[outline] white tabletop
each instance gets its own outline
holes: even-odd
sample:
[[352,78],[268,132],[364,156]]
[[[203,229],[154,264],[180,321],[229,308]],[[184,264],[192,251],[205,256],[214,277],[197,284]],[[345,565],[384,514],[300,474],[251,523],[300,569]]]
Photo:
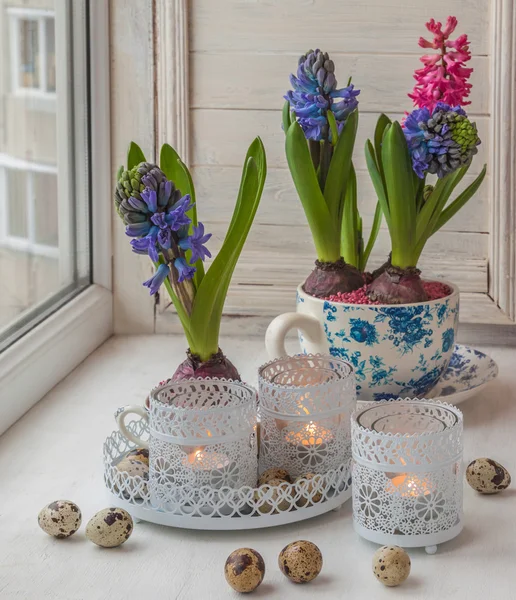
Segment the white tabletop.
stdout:
[[[465,529],[458,538],[439,547],[437,555],[429,556],[422,550],[410,550],[413,570],[408,580],[399,588],[383,588],[371,574],[371,558],[377,546],[358,538],[352,528],[350,501],[339,510],[299,524],[246,532],[201,532],[167,528],[141,522],[128,542],[116,549],[101,549],[84,538],[85,523],[98,510],[107,506],[103,484],[101,453],[103,440],[115,427],[113,413],[120,405],[141,403],[150,388],[171,373],[182,356],[185,344],[181,338],[158,336],[113,337],[0,438],[0,599],[125,600],[144,598],[151,600],[212,600],[238,597],[224,581],[223,566],[229,552],[247,545],[261,552],[267,566],[264,583],[251,597],[373,600],[384,598],[489,600],[516,598],[516,487],[496,496],[481,496],[465,485]],[[496,459],[516,475],[516,348],[484,348],[500,365],[500,378],[478,396],[461,405],[465,420],[465,462],[482,455]],[[309,539],[319,546],[325,559],[322,574],[307,586],[288,583],[277,567],[277,554],[288,543],[297,539]],[[83,511],[83,527],[68,540],[58,540],[45,535],[37,525],[37,513],[47,503],[59,498],[74,500]],[[239,365],[244,379],[254,384],[256,367],[266,359],[261,339],[226,339],[221,345],[232,360]]]

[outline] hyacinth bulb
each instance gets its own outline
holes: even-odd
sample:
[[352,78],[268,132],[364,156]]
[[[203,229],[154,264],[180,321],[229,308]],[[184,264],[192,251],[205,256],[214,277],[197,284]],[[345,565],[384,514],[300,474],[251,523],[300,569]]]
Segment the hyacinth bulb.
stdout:
[[179,365],[170,381],[177,381],[194,378],[214,378],[235,380],[240,382],[241,378],[236,368],[228,358],[220,350],[206,361],[201,361],[199,357],[189,351],[187,353],[187,358]]
[[385,304],[407,304],[427,301],[428,297],[425,291],[420,278],[420,271],[416,268],[411,267],[406,269],[402,269],[389,265],[385,265],[383,271],[367,286],[367,294],[370,299]]
[[347,293],[362,287],[363,283],[363,277],[359,270],[346,263],[341,259],[335,262],[329,262],[315,261],[316,267],[307,278],[303,286],[304,291],[308,294],[318,298],[324,298],[341,293]]

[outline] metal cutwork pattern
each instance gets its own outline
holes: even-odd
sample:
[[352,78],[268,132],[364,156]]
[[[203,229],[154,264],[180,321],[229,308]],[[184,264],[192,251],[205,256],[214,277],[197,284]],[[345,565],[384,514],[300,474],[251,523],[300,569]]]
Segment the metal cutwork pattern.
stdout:
[[276,359],[265,364],[259,370],[259,396],[260,408],[289,415],[304,417],[318,413],[346,411],[356,400],[356,384],[352,366],[347,362],[329,355],[300,354],[295,356]]
[[271,467],[285,468],[294,477],[308,473],[323,473],[330,469],[334,469],[351,458],[351,442],[349,422],[349,413],[343,413],[324,419],[317,416],[317,421],[308,421],[279,420],[269,412],[261,411],[261,432],[259,465],[260,473]]
[[373,406],[357,410],[352,417],[353,485],[353,514],[355,525],[371,533],[379,543],[405,543],[398,536],[423,536],[421,545],[434,545],[436,537],[449,530],[453,531],[462,522],[462,414],[457,408],[437,401],[400,399],[377,403]]
[[216,379],[192,379],[178,382],[167,383],[154,389],[150,396],[149,422],[150,436],[149,449],[150,453],[149,492],[157,498],[160,486],[176,488],[187,485],[198,487],[205,485],[216,487],[226,486],[236,488],[246,485],[255,485],[257,473],[257,448],[255,427],[257,418],[256,391],[243,383]]
[[173,438],[179,443],[190,440],[211,442],[218,438],[241,437],[244,431],[248,433],[253,429],[256,423],[256,392],[251,387],[239,382],[220,379],[192,379],[178,382],[168,383],[153,389],[150,396],[150,416],[152,430],[169,438]]
[[257,450],[256,437],[253,432],[251,435],[231,442],[214,444],[200,448],[182,446],[152,437],[150,443],[150,481],[151,493],[157,481],[175,486],[191,485],[197,487],[207,485],[216,488],[226,486],[234,488],[252,484],[256,481],[257,467]]
[[355,463],[353,469],[353,513],[355,521],[367,529],[391,535],[411,535],[434,534],[451,528],[459,522],[462,516],[462,483],[460,475],[462,471],[460,463],[455,463],[437,471],[418,473],[417,477],[407,473],[404,479],[399,474],[383,472]]
[[410,465],[411,471],[431,470],[433,465],[457,460],[462,454],[462,441],[463,421],[461,411],[454,406],[439,401],[409,398],[377,402],[371,407],[358,409],[352,416],[351,431],[354,459],[361,463],[375,465],[375,468],[401,472],[406,470],[405,465]]
[[[152,445],[150,451],[152,467],[149,481],[118,471],[116,465],[127,453],[137,447],[116,430],[105,440],[104,455],[105,484],[112,494],[136,507],[182,517],[188,520],[194,517],[224,519],[255,517],[267,521],[267,517],[278,518],[283,514],[295,511],[302,512],[309,508],[331,502],[340,497],[345,501],[351,485],[351,461],[325,473],[308,480],[304,479],[292,484],[286,483],[276,487],[265,485],[258,488],[251,486],[242,486],[235,489],[227,485],[233,475],[230,468],[220,475],[220,479],[211,481],[212,485],[196,486],[194,481],[184,479],[175,481],[169,480],[171,469],[163,455],[154,459]],[[128,423],[128,429],[138,435],[149,433],[144,419]]]
[[274,360],[259,368],[259,406],[261,421],[259,468],[261,472],[272,467],[283,467],[294,477],[310,473],[320,474],[346,463],[351,457],[350,412],[356,407],[356,386],[352,367],[348,363],[332,356],[316,355],[299,355]]

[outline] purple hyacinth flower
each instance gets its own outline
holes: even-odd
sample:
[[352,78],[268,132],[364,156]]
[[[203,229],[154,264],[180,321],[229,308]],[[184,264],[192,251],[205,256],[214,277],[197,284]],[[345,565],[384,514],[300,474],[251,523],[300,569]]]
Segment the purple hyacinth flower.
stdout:
[[178,282],[180,283],[188,279],[192,279],[196,271],[195,267],[189,266],[184,258],[181,257],[174,260],[174,265],[178,272]]
[[166,214],[162,212],[158,213],[155,213],[151,218],[152,223],[158,227],[160,229],[165,229],[169,227],[169,226],[166,220]]
[[204,261],[207,256],[211,258],[211,254],[208,249],[204,246],[212,236],[212,234],[205,234],[204,224],[200,221],[197,228],[194,225],[192,235],[184,238],[179,241],[179,247],[185,250],[190,248],[191,252],[191,264],[195,264],[198,259]]
[[170,272],[169,266],[165,264],[160,264],[156,270],[155,274],[148,280],[143,283],[144,286],[149,288],[151,296],[155,294],[168,276]]
[[136,239],[131,241],[131,246],[134,252],[140,254],[148,254],[151,259],[156,263],[159,259],[159,253],[156,244],[157,239],[159,230],[157,226],[152,226],[147,236]]
[[178,231],[182,227],[191,223],[191,219],[185,213],[192,208],[193,204],[190,204],[190,195],[187,194],[179,200],[166,214],[165,220],[172,231]]
[[170,228],[160,229],[158,236],[158,242],[161,247],[166,250],[170,249],[172,245],[172,232]]
[[143,200],[147,206],[150,212],[154,213],[158,211],[157,199],[157,195],[155,190],[147,186],[141,194],[140,194]]
[[318,141],[331,139],[331,133],[328,122],[327,115],[328,110],[331,110],[337,122],[337,126],[340,133],[348,115],[358,107],[357,96],[361,93],[351,84],[345,88],[337,89],[337,82],[334,72],[334,64],[326,53],[316,50],[308,53],[299,59],[297,74],[290,76],[290,82],[293,89],[287,92],[285,98],[289,103],[307,139]]
[[172,191],[173,186],[172,181],[166,180],[159,184],[158,195],[158,206],[163,209],[167,204],[170,198]]
[[126,230],[125,232],[127,236],[132,237],[137,237],[146,236],[149,232],[151,228],[151,223],[148,221],[140,223],[136,223],[126,226]]

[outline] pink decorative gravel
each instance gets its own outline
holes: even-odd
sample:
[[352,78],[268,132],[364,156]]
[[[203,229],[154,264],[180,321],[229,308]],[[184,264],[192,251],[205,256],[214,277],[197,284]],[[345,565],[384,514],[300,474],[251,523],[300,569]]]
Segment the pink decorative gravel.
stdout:
[[[340,293],[324,298],[329,301],[354,304],[373,305],[382,304],[377,301],[373,301],[368,298],[366,294],[367,284],[362,287],[349,293]],[[423,281],[423,286],[428,296],[428,300],[436,300],[447,296],[451,294],[450,288],[446,285],[437,281]]]

